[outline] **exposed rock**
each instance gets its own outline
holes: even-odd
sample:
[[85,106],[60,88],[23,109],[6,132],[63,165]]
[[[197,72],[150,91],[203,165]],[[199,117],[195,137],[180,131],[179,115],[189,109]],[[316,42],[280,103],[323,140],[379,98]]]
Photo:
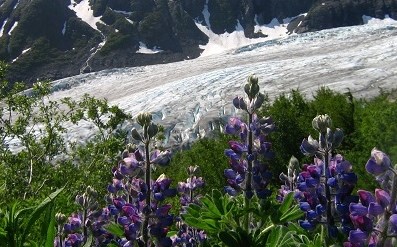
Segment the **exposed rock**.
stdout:
[[[101,23],[97,22],[97,30],[77,17],[75,12],[67,7],[72,3],[79,3],[83,0],[11,0],[3,2],[0,8],[0,22],[3,32],[0,38],[0,59],[7,61],[11,65],[8,78],[11,82],[20,81],[31,83],[38,79],[57,79],[85,72],[96,71],[109,68],[135,66],[170,62],[198,57],[201,51],[198,46],[208,43],[208,38],[195,26],[195,20],[209,26],[214,33],[233,32],[239,24],[242,27],[246,36],[252,38],[264,36],[260,33],[253,33],[256,22],[262,25],[270,22],[276,17],[281,23],[284,18],[295,17],[288,26],[289,33],[301,33],[336,27],[363,24],[362,15],[382,18],[387,15],[397,20],[397,0],[236,0],[88,0],[94,16],[101,17]],[[150,49],[156,47],[164,51],[156,54],[137,54],[141,41]],[[203,12],[206,2],[210,13],[209,23],[205,23]]]

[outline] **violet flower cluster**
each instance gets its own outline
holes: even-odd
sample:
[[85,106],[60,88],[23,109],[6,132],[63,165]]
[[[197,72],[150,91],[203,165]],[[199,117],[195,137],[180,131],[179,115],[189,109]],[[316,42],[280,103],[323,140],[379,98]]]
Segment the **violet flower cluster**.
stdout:
[[[295,198],[299,201],[300,208],[305,212],[305,220],[298,221],[302,227],[307,230],[311,230],[315,228],[318,223],[327,224],[328,232],[332,237],[336,237],[338,229],[336,224],[340,221],[340,230],[347,234],[353,227],[352,222],[350,219],[348,210],[350,203],[359,201],[357,197],[352,195],[353,190],[357,182],[357,176],[352,170],[352,165],[339,154],[331,158],[326,173],[326,181],[322,182],[322,176],[325,165],[321,159],[315,158],[314,164],[308,165],[303,165],[302,172],[299,173],[297,184],[297,188],[300,192],[295,194]],[[327,197],[327,186],[330,194]],[[326,214],[329,207],[330,214]]]
[[370,174],[374,175],[380,184],[381,188],[376,189],[374,194],[368,191],[362,190],[358,190],[359,202],[349,204],[350,217],[353,223],[354,227],[349,233],[348,241],[344,243],[344,247],[381,246],[397,246],[397,210],[396,206],[397,194],[397,182],[396,171],[391,165],[390,158],[384,153],[376,149],[372,149],[371,156],[366,165],[366,169]]
[[82,212],[71,216],[65,224],[60,221],[64,218],[59,216],[58,235],[55,241],[55,246],[59,247],[70,246],[81,246],[88,241],[88,236],[92,235],[95,246],[104,246],[111,244],[124,247],[141,246],[172,246],[172,240],[166,235],[174,221],[174,216],[170,213],[171,205],[166,203],[164,199],[177,195],[177,190],[170,187],[172,181],[162,173],[154,182],[151,178],[151,171],[155,165],[165,166],[169,163],[171,153],[167,150],[161,151],[157,148],[150,152],[151,141],[158,132],[158,126],[152,123],[152,118],[150,114],[145,113],[138,115],[137,121],[143,130],[140,134],[136,129],[132,129],[132,137],[143,146],[130,145],[122,154],[122,158],[112,170],[113,176],[112,182],[107,188],[109,193],[106,199],[108,205],[104,208],[98,210],[96,192],[89,187],[84,195],[76,197],[76,202],[82,207]]
[[235,107],[242,110],[248,114],[248,122],[246,123],[236,117],[230,118],[228,123],[225,127],[225,133],[233,135],[239,136],[240,140],[236,141],[230,141],[229,144],[230,149],[225,150],[225,154],[230,160],[230,168],[225,170],[224,174],[227,180],[228,186],[225,186],[225,190],[229,195],[234,196],[243,191],[246,197],[250,199],[255,193],[259,198],[263,199],[269,196],[271,192],[267,187],[271,178],[271,174],[267,168],[266,161],[273,156],[271,150],[271,143],[267,141],[267,136],[273,131],[275,127],[271,118],[260,118],[255,114],[256,110],[260,108],[265,100],[265,96],[259,92],[258,79],[254,76],[250,76],[247,83],[244,88],[247,95],[247,100],[241,97],[237,97],[232,101]]
[[[198,166],[189,166],[187,169],[188,177],[185,182],[178,182],[178,190],[180,197],[181,213],[186,213],[186,207],[192,204],[200,204],[200,199],[202,195],[196,192],[204,186],[204,181],[202,177],[197,177],[196,175],[198,171]],[[177,233],[173,236],[171,238],[173,242],[173,246],[181,246],[190,247],[197,246],[204,242],[207,238],[207,236],[203,230],[193,228],[184,223],[180,217],[176,217],[176,221]]]
[[301,227],[307,230],[314,230],[318,224],[322,224],[326,226],[328,231],[328,235],[332,237],[337,237],[339,231],[347,234],[353,227],[353,223],[349,215],[349,204],[358,202],[358,196],[351,195],[357,182],[357,175],[353,172],[351,164],[340,155],[331,155],[334,151],[341,143],[343,139],[343,131],[339,129],[331,130],[332,120],[327,114],[315,117],[312,122],[313,128],[318,131],[319,135],[318,141],[310,136],[302,142],[300,149],[305,155],[314,156],[314,163],[309,165],[307,164],[303,165],[302,171],[297,174],[297,161],[290,162],[288,175],[282,174],[279,177],[286,183],[279,192],[280,201],[289,191],[294,191],[296,200],[298,200],[301,210],[305,212],[305,219],[299,221]]

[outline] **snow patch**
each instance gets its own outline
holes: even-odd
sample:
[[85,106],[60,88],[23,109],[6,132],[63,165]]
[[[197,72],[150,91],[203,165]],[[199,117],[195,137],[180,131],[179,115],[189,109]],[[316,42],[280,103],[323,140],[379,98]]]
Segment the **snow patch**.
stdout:
[[66,22],[67,24],[66,20],[63,25],[62,34],[63,35],[65,35],[66,31]]
[[137,53],[146,54],[154,54],[164,51],[160,49],[156,47],[156,46],[152,49],[147,48],[146,44],[142,43],[144,42],[139,42],[139,50],[135,52]]
[[257,21],[257,16],[255,16],[256,24],[254,28],[254,32],[256,33],[260,32],[268,36],[267,37],[261,38],[252,39],[245,37],[244,30],[239,21],[237,19],[237,24],[235,30],[231,33],[215,34],[211,29],[210,18],[210,14],[208,10],[208,0],[207,0],[202,12],[206,25],[206,26],[196,20],[196,26],[210,39],[206,45],[201,45],[200,48],[204,50],[201,54],[202,57],[221,53],[233,49],[265,41],[289,36],[288,33],[287,27],[290,21],[297,17],[288,18],[284,19],[281,24],[275,17],[268,25],[260,25]]
[[129,15],[128,16],[133,13],[131,12],[130,12],[119,10],[115,10],[110,8],[111,10],[117,13],[118,13],[125,15]]
[[269,39],[273,39],[282,37],[286,37],[288,32],[287,27],[289,23],[293,18],[288,18],[284,19],[282,23],[279,22],[277,18],[273,18],[271,22],[265,25],[259,25],[258,21],[257,20],[257,16],[255,16],[255,22],[256,24],[254,28],[254,32],[257,33],[261,33],[268,36],[266,37]]
[[16,9],[19,4],[20,1],[18,0],[16,4],[14,5],[13,9]]
[[8,20],[8,18],[4,20],[3,24],[0,29],[0,37],[2,37],[4,30],[6,24]]
[[30,50],[32,48],[28,48],[24,50],[23,50],[21,54],[22,55],[20,55],[14,59],[12,60],[12,64],[13,63],[18,60],[20,56],[21,56]]
[[370,16],[363,15],[362,18],[364,24],[373,25],[377,25],[392,24],[396,24],[397,22],[397,21],[389,17],[389,15],[385,15],[385,17],[382,21],[382,19],[375,18]]
[[18,21],[15,21],[13,25],[10,29],[8,33],[8,35],[11,35],[12,31],[17,27],[18,23]]
[[76,15],[85,22],[93,28],[93,29],[98,30],[96,23],[99,22],[103,24],[105,24],[100,20],[102,16],[96,17],[94,17],[93,12],[89,4],[89,0],[83,0],[79,3],[78,4],[73,0],[69,6],[68,6],[71,10],[75,11]]
[[126,17],[125,18],[129,23],[134,24],[134,22]]

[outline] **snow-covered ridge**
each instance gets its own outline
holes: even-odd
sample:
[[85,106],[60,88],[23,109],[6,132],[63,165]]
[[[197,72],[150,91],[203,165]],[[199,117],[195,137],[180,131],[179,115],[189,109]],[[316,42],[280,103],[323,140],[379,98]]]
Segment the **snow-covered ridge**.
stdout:
[[102,16],[96,17],[94,17],[93,12],[90,5],[89,4],[89,0],[82,0],[79,4],[78,2],[77,4],[75,0],[72,0],[70,5],[68,6],[71,10],[75,11],[77,16],[92,27],[93,29],[98,30],[97,26],[96,25],[97,22],[104,23],[100,20]]
[[[282,93],[287,93],[292,89],[298,89],[310,97],[312,92],[323,86],[342,92],[350,91],[357,97],[371,97],[379,93],[380,89],[396,88],[397,74],[397,22],[386,19],[382,21],[370,21],[367,25],[339,28],[290,36],[286,38],[260,43],[220,54],[175,63],[120,69],[115,69],[81,75],[53,82],[54,92],[51,97],[55,100],[72,95],[76,100],[87,93],[96,97],[108,99],[109,103],[118,105],[134,116],[143,111],[155,113],[155,119],[166,127],[169,145],[189,142],[207,134],[212,129],[217,127],[215,122],[225,120],[228,116],[238,114],[231,103],[232,98],[243,93],[242,85],[250,74],[254,73],[258,76],[261,89],[272,98]],[[82,124],[71,129],[65,137],[71,140],[85,140],[92,129],[89,125]]]

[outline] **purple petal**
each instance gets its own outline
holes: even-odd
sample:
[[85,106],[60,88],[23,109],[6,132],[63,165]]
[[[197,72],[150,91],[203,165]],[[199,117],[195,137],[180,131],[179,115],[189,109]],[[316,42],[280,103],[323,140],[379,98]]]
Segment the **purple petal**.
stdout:
[[374,148],[371,153],[371,157],[368,161],[366,165],[366,171],[376,176],[381,174],[388,170],[391,166],[391,162],[388,156],[384,153]]
[[229,141],[229,145],[230,147],[234,152],[238,154],[242,154],[242,153],[247,151],[247,147],[241,143],[236,141]]
[[235,196],[237,195],[237,191],[233,188],[230,186],[225,186],[224,188],[227,194],[229,194],[231,196]]
[[392,214],[394,215],[391,215],[389,219],[390,225],[390,229],[393,234],[396,234],[397,232],[397,214]]
[[315,227],[315,225],[306,220],[302,221],[301,219],[299,222],[299,223],[302,228],[306,230],[313,230]]
[[350,212],[355,215],[363,216],[367,215],[368,211],[367,207],[364,206],[360,203],[350,203],[349,208]]
[[375,202],[371,202],[369,205],[368,210],[368,214],[369,214],[375,217],[379,215],[383,214],[384,210],[384,208],[379,204]]
[[167,204],[162,206],[156,210],[156,215],[159,217],[164,217],[168,215],[168,213],[170,210],[172,206],[169,204]]
[[349,163],[351,162],[345,161],[343,161],[336,164],[336,171],[339,173],[347,173],[351,171],[352,167],[353,166]]
[[311,208],[309,203],[307,202],[300,202],[299,205],[301,210],[307,212],[305,211],[309,211]]
[[225,169],[224,172],[224,176],[229,179],[235,179],[237,175],[237,174],[234,170],[230,169]]
[[362,190],[358,190],[357,192],[360,199],[361,204],[367,207],[369,206],[369,203],[373,202],[377,201],[376,200],[372,193],[368,191]]
[[375,189],[375,193],[376,201],[384,208],[386,208],[390,203],[390,199],[391,201],[390,195],[385,191],[381,189]]
[[310,210],[306,212],[307,219],[310,221],[315,220],[317,218],[318,214],[313,210]]
[[350,231],[349,236],[349,241],[355,244],[363,244],[365,241],[367,237],[367,234],[358,229],[359,230],[354,230]]
[[171,152],[168,150],[164,150],[166,151],[157,152],[157,151],[152,155],[151,159],[151,163],[156,164],[161,166],[165,166],[168,165],[171,160]]

